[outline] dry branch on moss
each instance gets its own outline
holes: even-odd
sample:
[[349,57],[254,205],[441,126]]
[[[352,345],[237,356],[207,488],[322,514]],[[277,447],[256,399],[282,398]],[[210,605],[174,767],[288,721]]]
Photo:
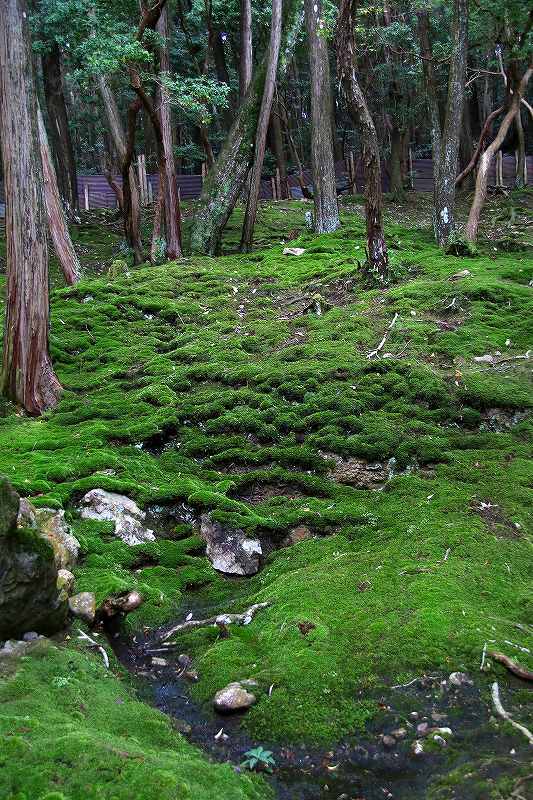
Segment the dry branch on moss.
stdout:
[[488,652],[487,654],[489,657],[505,666],[508,670],[521,679],[529,681],[533,681],[533,673],[520,665],[504,654],[500,652]]
[[213,625],[223,628],[231,624],[242,625],[246,625],[250,623],[258,611],[268,606],[271,603],[267,602],[259,603],[250,606],[245,612],[238,614],[224,613],[200,620],[189,620],[173,627],[169,630],[161,637],[161,641],[165,642],[175,634],[202,627],[207,627]]
[[514,721],[509,713],[503,708],[499,695],[499,687],[497,682],[492,683],[492,698],[495,711],[498,715],[526,737],[531,745],[533,745],[533,734],[524,726]]

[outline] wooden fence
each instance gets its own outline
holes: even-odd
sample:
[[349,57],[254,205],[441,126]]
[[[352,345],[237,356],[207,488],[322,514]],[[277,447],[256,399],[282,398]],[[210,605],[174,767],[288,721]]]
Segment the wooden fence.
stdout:
[[[100,208],[115,208],[117,204],[116,198],[105,177],[99,174],[78,175],[78,196],[81,209]],[[431,159],[417,159],[412,161],[411,186],[413,190],[421,192],[431,192],[433,185],[433,167]],[[349,159],[336,163],[336,177],[352,184],[357,192],[362,192],[364,188],[364,179],[360,162],[353,155]],[[512,187],[515,177],[515,156],[503,156],[494,160],[489,177],[489,183],[493,185],[497,184],[497,172],[503,185]],[[194,200],[200,196],[203,180],[202,175],[177,175],[177,181],[181,198],[185,200]],[[147,175],[142,160],[140,166],[141,184],[144,184],[143,199],[149,202],[158,196],[159,178],[157,174]],[[261,199],[273,199],[275,191],[275,181],[269,178],[261,181]],[[302,195],[298,178],[294,175],[289,175],[289,184],[292,196],[299,199]],[[528,184],[533,186],[533,156],[528,156],[527,161]],[[306,185],[312,185],[312,178],[309,170],[304,170],[303,177]],[[3,216],[4,193],[0,182],[0,217]],[[384,172],[383,177],[383,188],[386,192],[389,187],[388,175]],[[117,182],[121,185],[121,178],[117,176]]]

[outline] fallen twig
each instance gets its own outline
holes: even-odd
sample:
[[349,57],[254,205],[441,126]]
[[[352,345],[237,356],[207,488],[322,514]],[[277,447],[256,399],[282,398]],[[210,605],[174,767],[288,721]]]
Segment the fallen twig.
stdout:
[[494,652],[488,652],[487,655],[496,661],[504,665],[508,670],[521,679],[529,681],[533,681],[533,673],[520,665],[504,654],[500,652]]
[[387,327],[387,330],[377,348],[369,353],[368,352],[367,358],[370,359],[376,356],[381,351],[389,336],[391,331],[395,324],[398,318],[399,314],[395,313],[394,317]]
[[79,632],[78,638],[82,640],[87,641],[90,645],[98,650],[102,656],[105,667],[109,670],[109,659],[106,651],[102,645],[101,645],[91,637],[84,632],[80,630]]
[[403,684],[394,685],[390,687],[392,689],[405,688],[410,686],[420,680],[428,679],[433,680],[437,680],[437,676],[428,676],[424,675],[420,677],[416,677],[407,683]]
[[498,715],[526,737],[531,745],[533,745],[533,734],[524,726],[514,721],[509,713],[503,708],[499,695],[499,687],[497,682],[492,683],[492,699],[495,711]]
[[487,649],[487,642],[485,642],[483,648],[481,662],[480,667],[480,671],[483,671],[484,669],[486,659]]
[[231,614],[229,613],[216,615],[205,619],[197,620],[189,620],[173,627],[169,630],[161,637],[161,641],[166,641],[175,634],[201,627],[207,627],[211,625],[226,626],[231,624],[246,625],[250,623],[257,612],[271,604],[268,602],[263,602],[251,606],[244,612],[240,614]]

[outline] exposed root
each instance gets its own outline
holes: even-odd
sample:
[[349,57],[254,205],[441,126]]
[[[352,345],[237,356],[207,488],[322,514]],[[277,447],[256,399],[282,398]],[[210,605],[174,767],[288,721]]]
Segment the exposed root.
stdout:
[[500,652],[489,652],[487,655],[496,661],[504,665],[508,670],[521,679],[529,681],[533,681],[533,673],[520,665],[504,654]]
[[230,624],[245,625],[249,624],[258,611],[270,605],[269,601],[250,606],[244,613],[236,614],[225,613],[199,620],[188,620],[171,628],[161,638],[162,642],[166,641],[175,634],[193,629],[215,625],[224,628]]
[[500,717],[506,721],[513,727],[524,735],[528,740],[530,745],[533,745],[533,734],[524,726],[514,721],[509,713],[503,708],[499,695],[499,687],[497,682],[492,683],[492,698],[495,711]]
[[109,659],[106,650],[96,641],[91,637],[84,632],[80,630],[79,632],[78,638],[82,640],[87,641],[90,645],[98,650],[102,656],[105,667],[109,670]]

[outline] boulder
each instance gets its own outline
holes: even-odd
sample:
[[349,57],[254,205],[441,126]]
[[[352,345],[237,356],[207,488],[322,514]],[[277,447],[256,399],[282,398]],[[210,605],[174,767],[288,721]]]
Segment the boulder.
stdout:
[[230,528],[212,520],[208,514],[202,514],[201,519],[200,535],[206,543],[206,554],[215,569],[226,574],[231,574],[248,576],[258,573],[262,551],[260,540],[248,538],[243,530]]
[[131,547],[148,541],[155,541],[154,532],[144,526],[145,514],[134,501],[125,496],[99,489],[93,489],[84,495],[81,501],[80,510],[81,517],[85,519],[91,519],[114,522],[114,534]]
[[42,534],[48,539],[54,551],[55,559],[58,570],[70,570],[77,562],[80,548],[80,544],[76,538],[72,535],[70,527],[65,520],[65,514],[64,510],[57,510],[46,508],[35,509],[37,525],[40,529]]
[[96,614],[96,601],[94,593],[90,592],[81,592],[69,598],[68,603],[71,614],[76,617],[81,619],[89,624],[94,622]]
[[256,696],[245,688],[241,682],[234,682],[229,684],[215,694],[213,702],[215,710],[220,713],[231,713],[245,710],[252,706],[256,701]]
[[109,618],[119,613],[126,614],[135,610],[143,603],[143,597],[137,590],[132,590],[124,594],[117,596],[112,596],[106,599],[98,611]]
[[66,602],[57,587],[57,568],[52,547],[37,527],[18,527],[20,499],[7,480],[0,478],[0,639],[15,638],[30,630],[45,634],[55,633],[64,625],[66,614]]

